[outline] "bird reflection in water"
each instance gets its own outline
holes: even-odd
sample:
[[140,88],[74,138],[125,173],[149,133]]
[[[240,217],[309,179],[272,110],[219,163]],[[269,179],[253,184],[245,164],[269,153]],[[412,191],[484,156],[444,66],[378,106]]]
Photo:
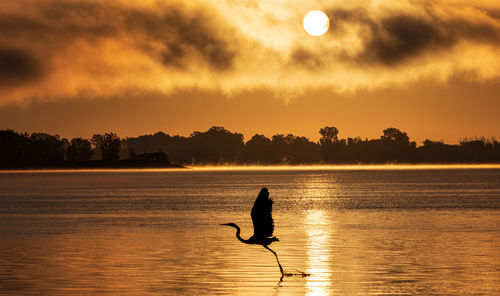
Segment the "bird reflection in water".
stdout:
[[236,230],[236,238],[246,244],[256,244],[261,245],[268,250],[273,253],[276,258],[281,274],[280,282],[285,276],[300,276],[304,277],[309,276],[309,274],[296,270],[292,271],[284,270],[280,263],[276,252],[268,247],[273,241],[280,241],[273,235],[274,229],[274,224],[272,216],[272,207],[273,201],[269,196],[268,188],[262,188],[252,208],[251,213],[254,229],[254,234],[248,239],[243,239],[240,235],[241,230],[238,225],[232,223],[220,224],[234,227]]

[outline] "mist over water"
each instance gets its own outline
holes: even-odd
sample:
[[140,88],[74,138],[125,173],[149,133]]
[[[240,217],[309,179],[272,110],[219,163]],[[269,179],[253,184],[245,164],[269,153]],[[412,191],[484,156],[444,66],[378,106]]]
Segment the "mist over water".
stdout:
[[[270,170],[207,170],[107,171],[0,173],[0,295],[329,295],[492,295],[500,293],[500,169],[397,169],[288,170],[283,168]],[[234,229],[218,225],[232,221],[241,227],[243,237],[248,238],[253,232],[250,211],[260,188],[266,186],[274,202],[275,235],[281,240],[270,245],[276,251],[285,270],[294,268],[310,273],[310,277],[286,277],[280,283],[280,272],[272,254],[260,246],[242,244],[235,237]]]

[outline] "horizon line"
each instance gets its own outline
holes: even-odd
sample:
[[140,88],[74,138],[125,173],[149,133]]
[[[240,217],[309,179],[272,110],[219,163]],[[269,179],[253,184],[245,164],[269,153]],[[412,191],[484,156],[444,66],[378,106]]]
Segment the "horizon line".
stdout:
[[355,171],[358,170],[444,170],[448,169],[452,170],[467,169],[500,169],[500,164],[490,163],[488,164],[350,164],[328,165],[247,165],[207,165],[187,166],[184,168],[141,168],[119,169],[37,169],[29,169],[25,170],[21,169],[13,170],[0,170],[0,174],[19,173],[56,173],[113,172],[185,172],[208,171],[294,171],[307,170],[311,171],[332,170],[346,171],[351,170]]

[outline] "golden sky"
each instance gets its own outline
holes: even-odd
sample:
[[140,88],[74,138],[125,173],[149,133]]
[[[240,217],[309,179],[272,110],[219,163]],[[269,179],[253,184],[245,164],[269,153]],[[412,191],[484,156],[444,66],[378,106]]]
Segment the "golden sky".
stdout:
[[[216,125],[244,133],[247,140],[254,134],[294,133],[317,140],[319,128],[328,125],[338,126],[341,137],[379,137],[383,128],[396,127],[407,132],[412,140],[421,141],[427,138],[455,143],[462,137],[500,136],[500,69],[500,2],[451,0],[433,1],[367,1],[363,0],[329,1],[231,1],[211,0],[167,1],[20,0],[3,3],[0,9],[0,128],[10,128],[20,131],[44,131],[68,137],[80,136],[89,137],[92,133],[112,131],[123,137],[159,131],[184,135]],[[310,37],[302,27],[302,19],[307,12],[314,9],[323,10],[330,18],[330,30],[321,37]]]

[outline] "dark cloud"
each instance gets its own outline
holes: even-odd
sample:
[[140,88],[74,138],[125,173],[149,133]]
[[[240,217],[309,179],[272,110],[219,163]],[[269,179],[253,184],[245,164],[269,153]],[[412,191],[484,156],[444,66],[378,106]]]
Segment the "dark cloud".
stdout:
[[500,9],[488,9],[486,12],[489,16],[498,20],[500,20]]
[[[0,12],[0,38],[8,42],[12,38],[21,38],[29,35],[34,36],[43,32],[49,29],[44,23],[40,21],[27,16],[3,13]],[[21,34],[23,36],[18,36]]]
[[221,34],[215,18],[202,10],[188,10],[181,6],[172,5],[168,6],[159,6],[156,11],[132,9],[118,6],[112,3],[97,3],[79,2],[59,3],[44,8],[44,16],[48,19],[54,19],[67,25],[71,25],[71,33],[88,34],[92,36],[125,35],[135,41],[136,45],[155,57],[166,66],[185,67],[193,55],[208,63],[212,67],[216,69],[227,69],[231,67],[236,53],[225,36]]
[[[375,87],[425,76],[441,78],[460,70],[477,72],[481,79],[498,76],[498,59],[495,54],[500,44],[498,11],[475,9],[459,11],[459,7],[440,3],[398,5],[399,12],[390,8],[369,5],[356,9],[333,9],[327,12],[331,19],[332,30],[321,38],[306,38],[300,27],[301,6],[290,5],[283,1],[270,5],[261,1],[239,2],[195,1],[177,0],[173,1],[29,0],[4,2],[0,7],[0,103],[24,101],[35,99],[52,100],[75,96],[123,96],[130,92],[153,90],[170,93],[186,88],[219,89],[230,92],[257,87],[270,87],[280,93],[284,90],[301,91],[306,87],[328,84],[341,91],[366,87]],[[419,62],[427,63],[422,67],[414,67]],[[401,77],[401,71],[407,71],[408,75]],[[248,9],[243,8],[249,3],[253,6]],[[482,55],[473,55],[480,50]]]
[[27,51],[22,49],[5,47],[0,46],[0,87],[13,86],[29,81],[29,82],[37,80],[42,75],[42,65],[40,61],[35,58],[32,54]]
[[372,34],[365,41],[364,50],[360,55],[361,59],[389,65],[397,63],[409,58],[419,55],[427,51],[450,47],[457,39],[451,32],[447,32],[438,27],[438,25],[427,20],[410,16],[395,16],[383,19],[377,26],[372,26]]
[[427,15],[422,16],[399,14],[376,18],[371,16],[364,9],[352,10],[339,9],[327,12],[335,25],[333,31],[337,30],[341,33],[346,26],[356,25],[361,27],[362,50],[354,55],[348,55],[342,56],[356,62],[378,64],[390,66],[418,57],[430,52],[450,50],[454,45],[463,40],[473,42],[497,45],[500,43],[500,32],[496,27],[488,23],[480,22],[474,22],[470,20],[457,18],[441,19],[429,11]]
[[497,29],[490,25],[484,24],[477,24],[464,20],[442,20],[435,18],[428,19],[411,16],[394,16],[383,19],[373,31],[371,35],[365,44],[365,51],[361,54],[361,58],[373,61],[391,65],[422,54],[439,50],[445,50],[449,49],[458,42],[463,40],[486,43],[498,44],[500,40],[500,36]]
[[326,64],[321,60],[319,55],[315,54],[314,53],[303,48],[298,48],[293,51],[291,55],[291,58],[293,62],[293,64],[297,64],[301,66],[302,67],[313,70],[317,70],[323,68]]
[[[178,5],[165,5],[149,10],[121,6],[116,2],[70,1],[42,1],[32,2],[28,13],[14,10],[0,12],[0,44],[14,44],[17,49],[0,49],[0,77],[5,85],[8,76],[10,81],[30,81],[43,70],[28,52],[34,52],[48,63],[52,60],[58,58],[77,41],[82,41],[98,49],[99,42],[103,40],[115,40],[145,53],[166,67],[174,67],[182,70],[192,65],[205,64],[215,70],[226,70],[232,67],[236,52],[227,36],[222,33],[216,18],[210,16],[202,10],[187,9]],[[79,56],[79,52],[74,52],[69,55]]]
[[[231,68],[236,53],[235,49],[231,47],[230,40],[226,41],[227,36],[218,33],[220,30],[210,17],[200,12],[194,12],[188,14],[179,8],[171,8],[159,15],[146,13],[139,11],[129,11],[126,17],[134,21],[127,24],[127,31],[137,35],[144,35],[154,43],[143,43],[143,47],[149,52],[157,56],[164,65],[169,66],[184,67],[189,61],[185,60],[196,56],[208,63],[212,68],[220,70]],[[154,47],[155,43],[159,43],[162,45],[159,49]]]

